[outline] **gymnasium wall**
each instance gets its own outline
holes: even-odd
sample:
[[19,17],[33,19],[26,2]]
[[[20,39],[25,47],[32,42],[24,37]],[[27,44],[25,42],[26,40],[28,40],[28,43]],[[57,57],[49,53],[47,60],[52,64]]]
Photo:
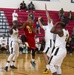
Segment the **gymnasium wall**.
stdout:
[[[65,12],[66,11],[72,10],[74,13],[74,3],[71,3],[71,0],[66,0],[52,1],[43,1],[31,0],[24,0],[24,1],[26,1],[24,2],[28,5],[31,1],[33,1],[33,3],[34,3],[37,10],[44,10],[44,6],[46,2],[47,6],[47,9],[50,10],[61,10],[59,9],[64,8]],[[0,8],[18,8],[20,3],[22,2],[23,0],[5,0],[0,0]]]

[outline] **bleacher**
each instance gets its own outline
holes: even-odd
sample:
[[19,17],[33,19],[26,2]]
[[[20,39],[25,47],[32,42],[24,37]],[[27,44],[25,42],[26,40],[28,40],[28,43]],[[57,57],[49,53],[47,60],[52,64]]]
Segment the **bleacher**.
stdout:
[[[11,28],[12,20],[12,14],[14,10],[16,10],[19,16],[18,21],[21,20],[24,22],[27,20],[27,16],[29,12],[27,12],[24,10],[15,9],[7,8],[0,8],[0,10],[4,11],[5,14],[7,18],[8,22]],[[47,20],[45,10],[36,10],[36,12],[33,12],[34,16],[35,16],[35,20],[37,20],[38,16],[40,16],[40,14],[43,18],[46,24]],[[58,11],[49,11],[50,15],[54,22],[54,24],[58,21],[59,21]],[[68,25],[65,27],[69,30],[70,36],[72,32],[72,28],[74,27],[74,21],[69,21]],[[42,29],[41,30],[41,34],[37,34],[40,38],[41,40],[44,36],[44,33]],[[23,30],[22,30],[18,33],[21,34],[23,33]],[[67,12],[64,13],[67,14]]]

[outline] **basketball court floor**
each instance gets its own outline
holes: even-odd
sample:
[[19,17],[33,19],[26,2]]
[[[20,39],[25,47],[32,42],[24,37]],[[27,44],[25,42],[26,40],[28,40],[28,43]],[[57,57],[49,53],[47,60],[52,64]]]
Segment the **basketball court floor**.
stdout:
[[[8,54],[0,54],[0,75],[52,75],[50,71],[48,74],[43,74],[43,72],[45,69],[45,65],[44,60],[42,54],[36,54],[36,67],[33,67],[30,62],[31,58],[31,55],[29,54],[20,54],[16,62],[17,69],[10,69],[10,71],[6,72],[5,73],[4,69],[8,56],[10,55]],[[74,53],[71,57],[68,53],[62,64],[62,75],[74,75]]]

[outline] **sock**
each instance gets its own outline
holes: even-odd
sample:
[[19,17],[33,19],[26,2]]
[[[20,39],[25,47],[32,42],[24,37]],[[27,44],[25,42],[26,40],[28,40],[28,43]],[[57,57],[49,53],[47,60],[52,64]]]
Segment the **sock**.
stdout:
[[11,66],[13,66],[14,65],[15,67],[15,61],[12,61]]
[[10,67],[10,61],[7,61],[6,66],[9,67]]
[[35,62],[35,59],[32,59],[32,62]]

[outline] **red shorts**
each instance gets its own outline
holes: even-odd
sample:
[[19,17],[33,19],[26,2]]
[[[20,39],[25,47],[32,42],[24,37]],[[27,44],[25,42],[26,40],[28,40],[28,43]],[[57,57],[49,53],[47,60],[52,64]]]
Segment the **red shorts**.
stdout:
[[35,40],[33,36],[27,36],[27,41],[29,45],[30,48],[35,49],[36,48],[35,45]]

